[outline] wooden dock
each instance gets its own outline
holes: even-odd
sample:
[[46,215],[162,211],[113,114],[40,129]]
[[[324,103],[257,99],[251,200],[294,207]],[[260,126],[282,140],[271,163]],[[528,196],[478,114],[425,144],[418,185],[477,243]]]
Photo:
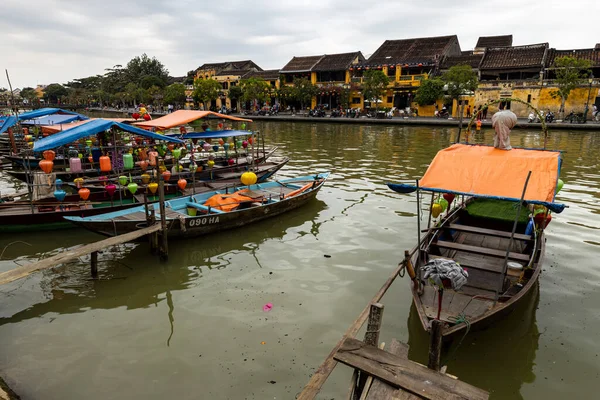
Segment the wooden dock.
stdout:
[[[354,368],[346,400],[443,400],[447,399],[484,400],[489,398],[488,392],[461,381],[445,372],[446,367],[440,367],[440,362],[442,322],[436,320],[432,329],[428,366],[408,360],[408,346],[393,339],[388,351],[384,350],[384,344],[378,342],[384,307],[379,302],[404,267],[404,260],[392,274],[350,327],[322,364],[315,372],[303,390],[298,396],[297,400],[311,400],[315,398],[338,362]],[[368,319],[364,341],[353,338]]]
[[161,223],[156,224],[125,234],[113,237],[72,249],[34,263],[4,272],[0,274],[0,285],[12,282],[25,277],[37,271],[52,268],[70,261],[84,255],[91,254],[91,261],[92,277],[97,276],[97,255],[98,251],[111,246],[132,241],[144,236],[157,232],[161,230]]

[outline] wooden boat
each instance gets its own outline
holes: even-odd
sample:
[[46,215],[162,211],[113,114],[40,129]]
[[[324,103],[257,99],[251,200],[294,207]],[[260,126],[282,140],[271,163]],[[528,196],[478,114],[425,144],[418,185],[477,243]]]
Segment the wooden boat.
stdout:
[[[166,217],[169,237],[192,237],[239,227],[274,216],[299,207],[314,198],[329,176],[329,172],[310,176],[306,176],[233,188],[177,198],[166,202]],[[146,224],[145,206],[139,206],[127,210],[86,217],[64,217],[68,220],[79,226],[107,236],[114,236],[133,231]],[[215,201],[219,202],[214,207],[210,205]]]
[[[560,165],[560,152],[524,149],[502,150],[487,146],[456,144],[437,153],[423,178],[414,185],[387,183],[390,188],[401,193],[417,192],[417,198],[422,191],[432,193],[429,223],[426,230],[419,230],[419,244],[410,255],[406,252],[405,261],[411,280],[413,299],[424,329],[430,332],[432,321],[439,319],[446,324],[442,335],[447,337],[471,328],[487,326],[513,309],[516,305],[536,284],[543,265],[546,239],[544,233],[550,212],[561,212],[565,205],[554,203]],[[426,265],[436,259],[451,260],[469,273],[465,285],[453,291],[448,280],[442,279],[442,287],[425,278]],[[445,215],[436,215],[443,207],[442,195],[451,203]],[[420,238],[423,231],[427,234]]]
[[[120,210],[124,210],[144,204],[143,192],[147,193],[149,202],[158,202],[158,196],[152,196],[145,185],[138,185],[138,193],[134,196],[125,187],[120,187],[117,182],[117,191],[111,199],[103,186],[83,186],[91,190],[88,201],[81,201],[78,194],[67,195],[63,202],[59,202],[53,197],[37,200],[32,203],[27,200],[9,201],[19,195],[23,197],[29,194],[25,191],[0,200],[0,232],[26,232],[34,230],[51,230],[69,228],[73,225],[64,220],[63,216],[88,216]],[[182,195],[190,195],[217,190],[224,190],[239,185],[241,172],[236,172],[229,175],[220,176],[218,180],[189,182],[186,188],[182,192],[176,183],[165,183],[165,189],[166,199],[176,198]],[[286,158],[278,162],[263,164],[254,170],[258,182],[262,182],[271,177],[290,160]],[[177,182],[177,178],[172,178],[172,182]]]

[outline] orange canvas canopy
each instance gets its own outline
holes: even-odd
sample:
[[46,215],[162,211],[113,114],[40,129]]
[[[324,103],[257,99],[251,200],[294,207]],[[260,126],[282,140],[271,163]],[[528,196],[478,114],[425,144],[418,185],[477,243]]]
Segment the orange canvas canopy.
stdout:
[[210,116],[236,121],[252,122],[253,120],[241,118],[231,116],[209,111],[183,110],[179,110],[154,120],[137,122],[132,125],[147,129],[154,128],[163,130],[183,125],[196,120]]
[[244,195],[243,193],[248,191],[244,189],[231,194],[215,194],[205,201],[204,205],[227,212],[237,209],[241,203],[246,202],[250,202],[254,201],[253,198]]
[[[524,199],[528,201],[543,204],[553,203],[561,163],[560,152],[524,149],[501,150],[490,146],[455,144],[438,152],[423,177],[419,182],[419,189],[438,192],[451,192],[461,194],[510,200],[520,200],[529,170],[531,174]],[[389,187],[398,192],[409,192],[410,185],[388,184]],[[412,186],[413,190],[417,188]]]

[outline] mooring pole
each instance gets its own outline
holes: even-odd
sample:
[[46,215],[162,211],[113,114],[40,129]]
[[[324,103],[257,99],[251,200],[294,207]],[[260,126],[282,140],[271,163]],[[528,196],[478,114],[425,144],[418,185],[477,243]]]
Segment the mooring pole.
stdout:
[[436,371],[440,371],[440,363],[442,343],[442,333],[444,324],[440,319],[436,319],[432,321],[430,333],[430,342],[429,353],[428,368]]
[[162,240],[160,252],[161,259],[166,260],[168,259],[168,248],[167,235],[166,212],[164,190],[164,177],[161,175],[159,179],[159,200],[161,223],[161,235]]
[[93,279],[98,279],[98,269],[97,265],[98,253],[99,252],[95,251],[91,253],[91,275]]

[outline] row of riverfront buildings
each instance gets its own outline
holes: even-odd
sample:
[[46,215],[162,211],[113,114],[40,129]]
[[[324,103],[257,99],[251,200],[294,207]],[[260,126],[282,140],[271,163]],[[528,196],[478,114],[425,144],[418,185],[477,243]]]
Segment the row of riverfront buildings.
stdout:
[[[278,96],[279,90],[283,85],[293,85],[294,78],[306,78],[319,88],[318,94],[312,98],[311,107],[322,106],[332,109],[342,105],[341,94],[349,95],[350,107],[363,109],[376,106],[365,99],[361,92],[364,72],[370,69],[382,70],[390,79],[387,93],[380,99],[379,108],[416,109],[414,101],[416,91],[424,80],[442,74],[454,65],[467,64],[478,74],[480,80],[478,89],[471,96],[465,96],[463,101],[474,109],[488,101],[506,98],[516,98],[543,110],[559,111],[560,99],[552,95],[555,90],[553,65],[556,58],[566,56],[590,60],[592,65],[590,79],[571,93],[565,107],[566,111],[582,112],[592,108],[592,104],[600,105],[600,43],[593,48],[560,50],[550,47],[548,43],[513,46],[513,35],[480,37],[473,50],[462,51],[457,35],[447,36],[393,40],[386,40],[367,60],[360,51],[348,53],[293,57],[282,69],[264,70],[251,60],[203,64],[193,72],[194,79],[214,79],[221,83],[223,89],[211,107],[239,109],[238,101],[228,97],[229,88],[239,84],[240,80],[254,77],[267,81],[272,88],[270,104],[280,103],[299,107],[294,102]],[[506,101],[501,105],[524,117],[530,112],[525,104]],[[418,107],[420,116],[434,115],[435,105]],[[448,100],[440,99],[437,105],[440,109],[445,105],[456,113],[457,105]],[[193,88],[190,84],[187,88],[189,98]]]

